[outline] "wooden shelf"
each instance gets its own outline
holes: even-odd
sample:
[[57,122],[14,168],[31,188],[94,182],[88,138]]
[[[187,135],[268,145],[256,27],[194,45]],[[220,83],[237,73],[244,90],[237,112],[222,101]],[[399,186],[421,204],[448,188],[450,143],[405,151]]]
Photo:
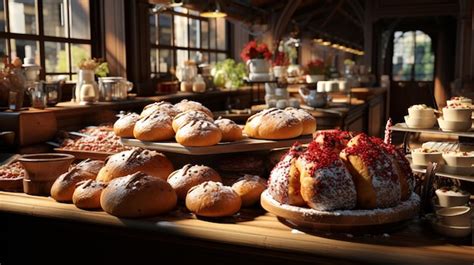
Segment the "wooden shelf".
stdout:
[[[274,215],[255,208],[242,210],[238,216],[228,218],[224,220],[212,220],[198,219],[188,213],[184,209],[179,208],[168,214],[152,218],[140,219],[123,219],[112,216],[100,211],[87,211],[78,209],[73,204],[57,203],[52,198],[34,196],[18,193],[0,192],[0,211],[11,214],[53,219],[66,222],[74,222],[73,227],[83,224],[90,224],[99,225],[104,231],[108,228],[121,229],[114,235],[138,235],[146,233],[147,237],[162,238],[186,237],[186,242],[199,242],[201,246],[203,242],[219,244],[221,253],[226,253],[244,247],[257,251],[278,253],[282,257],[297,257],[308,262],[318,263],[322,260],[332,260],[331,264],[347,264],[349,260],[353,263],[396,264],[472,264],[474,249],[469,240],[447,239],[433,233],[427,224],[420,220],[414,220],[397,229],[373,235],[331,234],[308,230],[296,229],[279,221]],[[3,241],[8,242],[8,238],[3,237]]]
[[410,128],[404,123],[398,123],[391,127],[392,132],[393,131],[408,132],[419,132],[437,134],[441,134],[445,135],[454,136],[465,137],[474,138],[474,131],[465,132],[451,132],[443,131],[439,128],[437,127],[429,129],[422,129]]
[[[439,176],[449,178],[457,179],[466,181],[470,182],[474,182],[474,176],[467,176],[451,174],[440,172],[436,172],[436,175]],[[426,173],[426,169],[419,168],[415,167],[412,167],[413,172],[425,174]]]

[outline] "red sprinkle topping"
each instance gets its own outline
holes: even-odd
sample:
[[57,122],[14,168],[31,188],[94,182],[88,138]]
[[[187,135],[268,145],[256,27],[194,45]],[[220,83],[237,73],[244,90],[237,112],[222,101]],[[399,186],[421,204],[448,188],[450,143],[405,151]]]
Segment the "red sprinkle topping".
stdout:
[[310,173],[314,176],[315,171],[319,169],[328,167],[332,165],[337,161],[339,161],[339,155],[331,149],[326,147],[322,147],[317,143],[313,141],[309,145],[307,150],[302,156],[306,161],[314,163],[314,165]]
[[321,131],[317,132],[314,138],[315,141],[319,142],[320,146],[321,144],[323,148],[328,148],[335,149],[333,148],[341,149],[345,148],[348,142],[351,138],[351,136],[349,132],[337,129],[335,130],[331,130]]

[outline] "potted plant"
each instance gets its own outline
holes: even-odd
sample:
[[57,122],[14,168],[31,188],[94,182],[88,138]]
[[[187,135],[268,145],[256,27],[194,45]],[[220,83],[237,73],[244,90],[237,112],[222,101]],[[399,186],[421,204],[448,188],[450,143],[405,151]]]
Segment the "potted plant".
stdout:
[[260,73],[268,74],[269,70],[269,65],[267,61],[271,59],[272,55],[268,47],[265,43],[257,43],[254,39],[245,46],[240,55],[244,62],[246,62],[250,72],[259,74]]
[[99,88],[95,78],[96,75],[102,76],[106,76],[108,72],[108,67],[107,63],[99,59],[93,58],[95,59],[83,59],[79,62],[78,66],[79,70],[78,75],[78,81],[76,85],[75,94],[75,100],[81,104],[85,105],[89,104],[93,104],[99,100]]
[[234,89],[238,88],[243,85],[244,79],[246,76],[246,69],[244,63],[237,63],[232,59],[225,59],[225,60],[218,62],[212,70],[211,72],[213,76],[213,80],[216,87],[224,87],[228,89]]
[[289,63],[289,59],[284,50],[283,43],[281,40],[277,51],[274,55],[274,58],[272,62],[274,75],[276,78],[280,78],[284,76],[286,72],[286,67],[287,67]]
[[307,64],[306,69],[307,73],[306,78],[307,83],[318,83],[316,82],[321,81],[325,80],[326,67],[323,61],[319,59],[314,59]]

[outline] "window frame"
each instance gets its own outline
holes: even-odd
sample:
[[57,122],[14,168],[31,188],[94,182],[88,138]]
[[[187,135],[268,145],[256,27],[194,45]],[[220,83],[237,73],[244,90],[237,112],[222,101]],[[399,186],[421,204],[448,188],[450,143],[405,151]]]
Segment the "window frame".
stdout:
[[[188,13],[192,9],[188,9],[188,12],[184,13],[173,10],[169,10],[149,15],[150,16],[154,16],[156,37],[158,39],[159,30],[160,26],[159,21],[159,15],[163,14],[167,14],[171,16],[171,45],[152,42],[150,37],[149,39],[150,47],[150,51],[155,49],[158,50],[158,56],[156,57],[157,61],[154,69],[150,66],[150,76],[152,77],[171,76],[170,68],[176,69],[177,63],[177,51],[180,50],[188,51],[188,60],[191,52],[200,52],[206,55],[210,64],[214,63],[210,59],[210,54],[212,53],[216,54],[216,59],[218,54],[224,54],[228,59],[230,55],[229,28],[231,27],[225,19],[225,50],[217,49],[217,23],[215,29],[216,33],[216,37],[214,40],[216,48],[211,48],[211,26],[210,20],[214,18],[207,18]],[[194,19],[198,21],[200,36],[204,36],[203,35],[201,24],[204,20],[208,25],[207,37],[208,43],[208,48],[202,48],[202,37],[199,40],[199,48],[195,47],[184,47],[175,45],[175,16],[179,16],[186,17],[188,44],[191,36],[191,26],[188,19]],[[159,61],[160,55],[160,49],[164,49],[172,51],[172,59],[173,65],[168,67],[168,72],[160,72]],[[148,17],[148,29],[151,31],[150,19]]]
[[[4,2],[5,22],[5,31],[0,31],[0,39],[6,39],[6,55],[11,56],[12,47],[11,40],[16,39],[34,41],[39,43],[38,47],[39,57],[41,69],[39,78],[42,80],[46,80],[46,76],[50,76],[67,75],[70,82],[77,73],[72,71],[72,57],[71,48],[73,44],[81,44],[90,45],[90,56],[97,59],[102,53],[99,48],[100,46],[100,38],[95,38],[100,34],[101,30],[93,26],[101,19],[97,17],[100,13],[98,10],[102,4],[102,0],[89,0],[89,13],[90,39],[84,39],[69,37],[61,37],[45,35],[44,27],[43,4],[43,0],[37,0],[37,8],[36,23],[38,28],[37,30],[37,34],[32,34],[14,33],[10,32],[10,19],[9,0],[0,0]],[[69,71],[67,72],[46,72],[46,65],[45,42],[50,42],[65,43],[67,48]],[[66,10],[68,19],[67,24],[67,31],[69,36],[71,36],[72,19],[70,5]]]

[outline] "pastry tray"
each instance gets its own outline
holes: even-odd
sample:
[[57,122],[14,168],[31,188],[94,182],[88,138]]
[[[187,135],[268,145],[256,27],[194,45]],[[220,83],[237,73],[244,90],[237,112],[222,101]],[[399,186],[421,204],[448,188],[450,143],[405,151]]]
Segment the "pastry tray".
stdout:
[[312,140],[312,134],[295,138],[282,140],[269,140],[246,138],[242,140],[233,142],[222,142],[212,146],[196,147],[186,147],[174,141],[162,142],[147,142],[129,138],[121,138],[122,144],[126,146],[140,147],[153,150],[164,152],[176,153],[190,155],[206,155],[228,153],[233,153],[253,151],[258,151],[269,150],[279,148],[287,148],[292,146],[296,142],[303,144],[310,143]]

